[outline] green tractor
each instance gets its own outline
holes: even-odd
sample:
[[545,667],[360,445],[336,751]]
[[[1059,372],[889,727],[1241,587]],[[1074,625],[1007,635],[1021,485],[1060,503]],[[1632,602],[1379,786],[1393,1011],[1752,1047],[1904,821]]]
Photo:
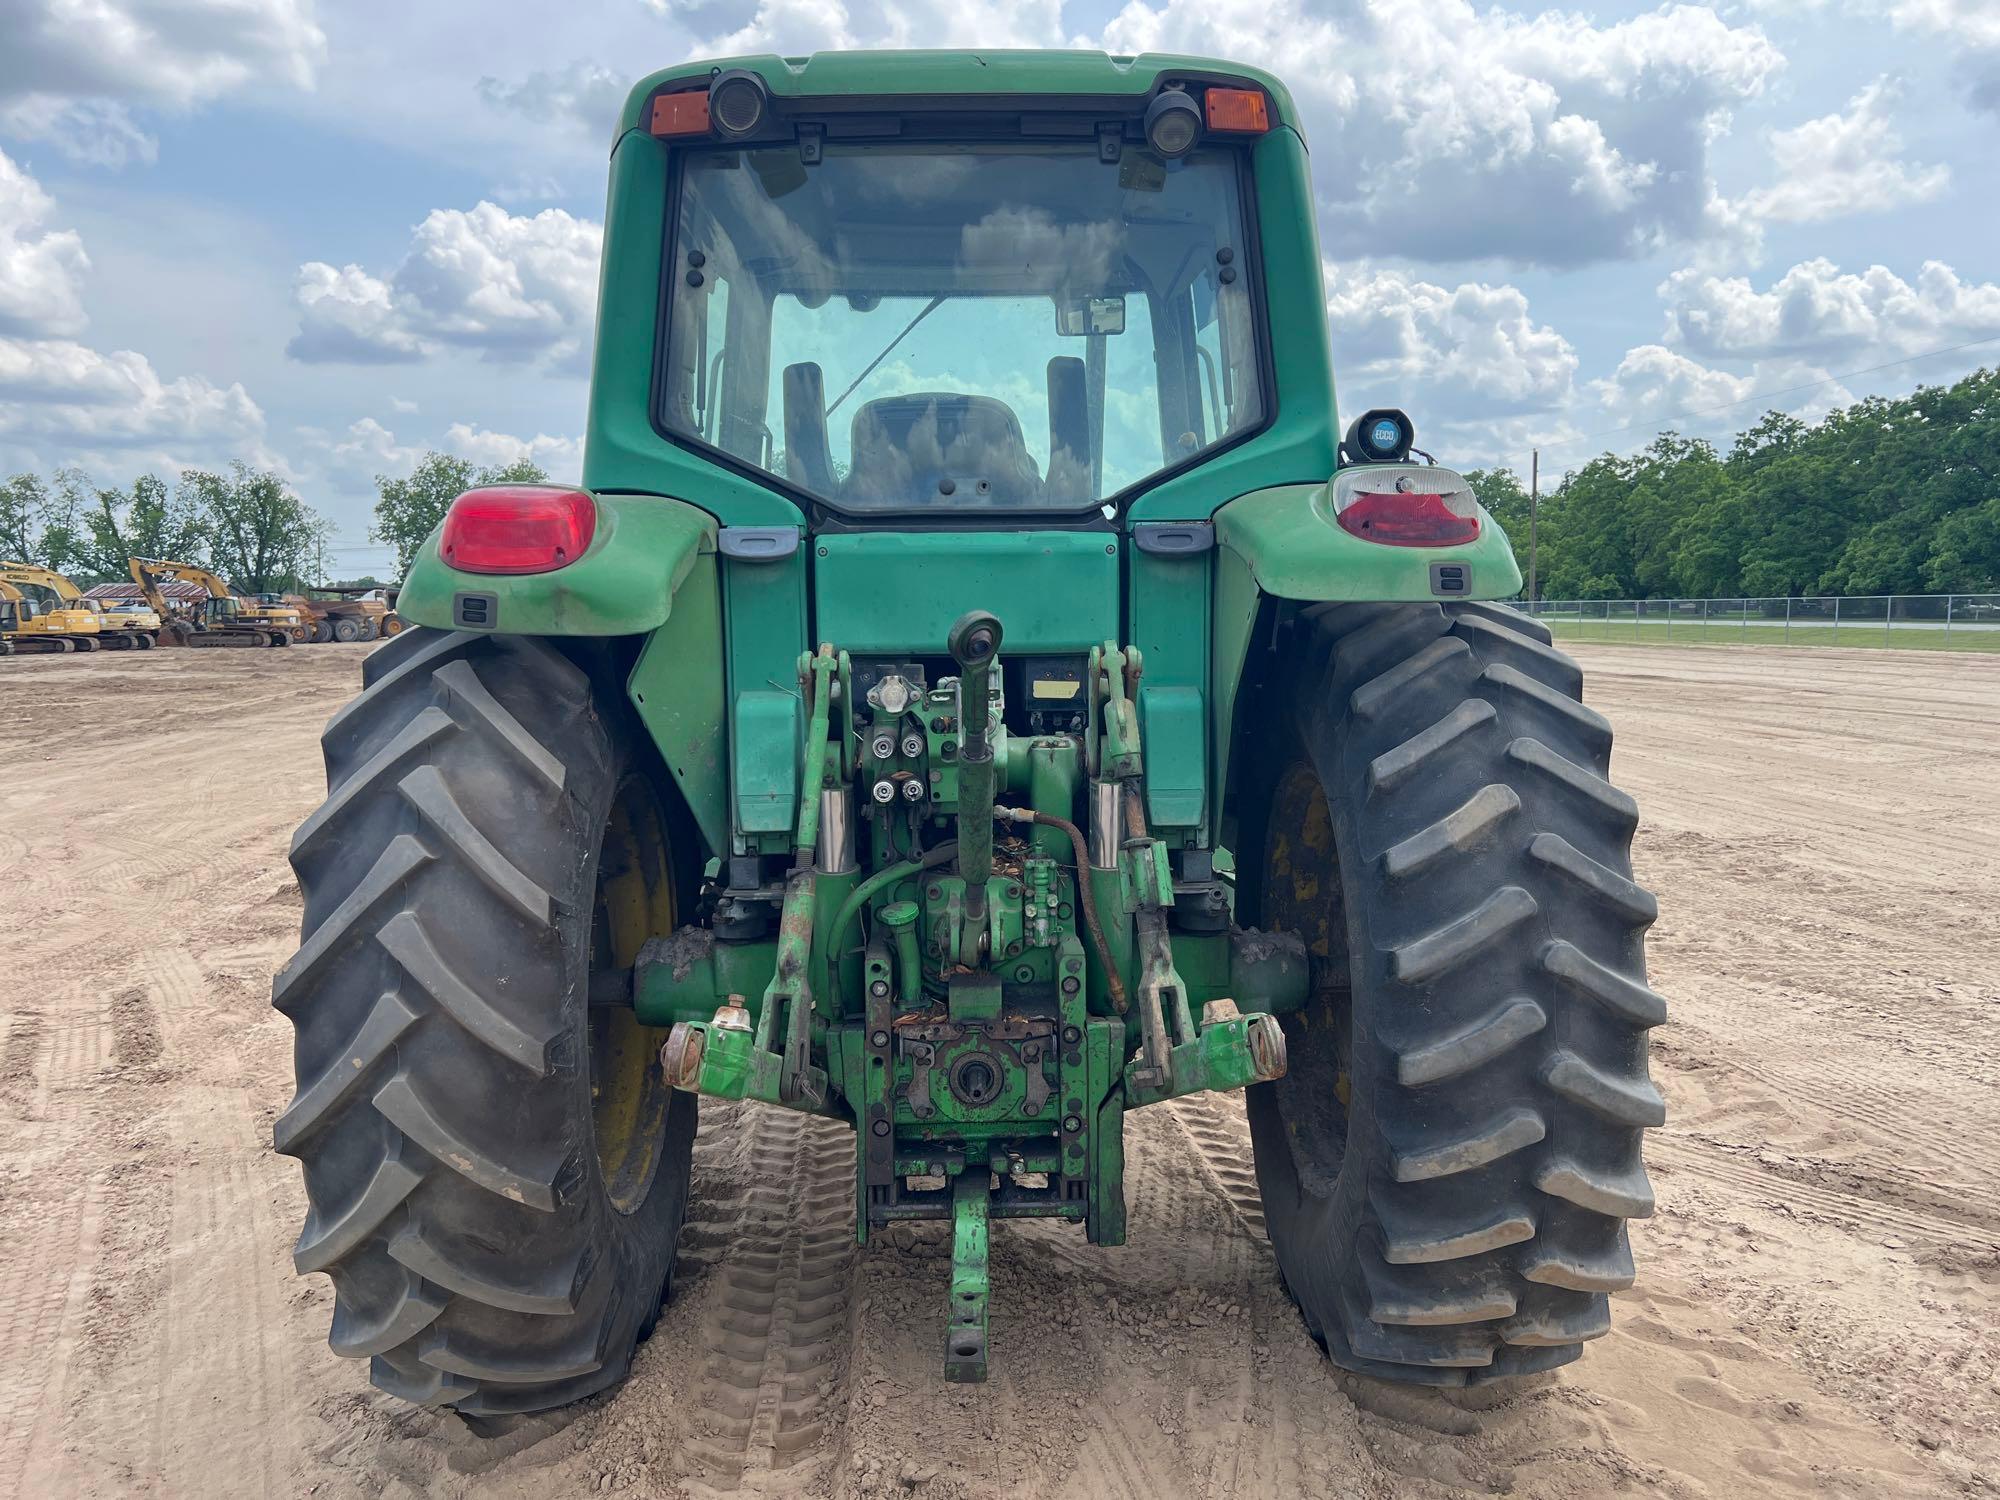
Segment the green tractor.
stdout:
[[[1182,57],[940,52],[747,59],[657,72],[631,91],[614,142],[582,487],[486,487],[461,496],[409,571],[398,609],[413,626],[366,659],[363,691],[324,732],[330,796],[294,838],[304,937],[273,991],[296,1030],[297,1097],[276,1124],[276,1147],[302,1161],[310,1209],[294,1261],[335,1284],[331,1343],[396,1395],[481,1416],[551,1408],[616,1383],[661,1312],[686,1204],[700,1098],[851,1125],[854,1239],[915,1219],[950,1222],[950,1283],[939,1287],[943,1378],[979,1381],[989,1368],[988,1225],[1019,1216],[1068,1221],[1096,1245],[1125,1240],[1124,1116],[1200,1091],[1242,1091],[1275,1261],[1311,1332],[1344,1369],[1442,1386],[1549,1370],[1608,1328],[1607,1296],[1634,1278],[1625,1221],[1652,1211],[1640,1137],[1665,1114],[1646,1057],[1664,1003],[1646,984],[1642,941],[1656,904],[1629,874],[1636,806],[1606,780],[1612,734],[1543,627],[1503,603],[1521,584],[1509,543],[1457,474],[1413,457],[1411,424],[1390,410],[1338,427],[1306,146],[1285,88],[1252,68]],[[998,1323],[999,1351],[1034,1335],[1026,1307]]]

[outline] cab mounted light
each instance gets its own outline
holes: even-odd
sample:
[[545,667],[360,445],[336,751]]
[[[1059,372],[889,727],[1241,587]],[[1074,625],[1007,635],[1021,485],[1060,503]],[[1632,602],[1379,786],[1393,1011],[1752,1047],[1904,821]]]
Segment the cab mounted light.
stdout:
[[1363,413],[1349,428],[1343,445],[1354,462],[1375,463],[1392,463],[1406,460],[1414,441],[1414,428],[1406,414],[1396,409],[1375,409]]
[[759,74],[743,69],[732,69],[720,73],[712,80],[707,97],[709,117],[716,134],[725,139],[738,140],[753,134],[763,125],[768,114],[768,89]]
[[558,486],[521,484],[487,486],[463,492],[452,504],[444,520],[439,543],[440,556],[447,565],[460,571],[490,574],[537,574],[561,569],[582,555],[594,536],[597,516],[593,497],[586,492]]
[[1202,127],[1202,113],[1184,89],[1168,88],[1157,94],[1148,106],[1144,118],[1144,133],[1148,144],[1161,158],[1176,159],[1188,153],[1199,139]]
[[1259,90],[1211,87],[1205,93],[1206,123],[1210,131],[1259,134],[1268,132],[1270,126],[1267,99]]

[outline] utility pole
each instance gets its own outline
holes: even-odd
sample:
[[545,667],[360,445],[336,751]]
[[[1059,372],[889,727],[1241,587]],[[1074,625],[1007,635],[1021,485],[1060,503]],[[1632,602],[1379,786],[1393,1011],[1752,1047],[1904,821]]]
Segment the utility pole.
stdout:
[[1538,520],[1539,452],[1536,448],[1532,451],[1531,464],[1530,555],[1528,583],[1528,593],[1531,614],[1538,597]]

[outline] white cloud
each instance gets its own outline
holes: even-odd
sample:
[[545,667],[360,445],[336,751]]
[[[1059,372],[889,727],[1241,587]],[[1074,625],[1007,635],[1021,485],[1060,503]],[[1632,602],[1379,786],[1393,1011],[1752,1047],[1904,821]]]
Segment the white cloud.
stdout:
[[128,350],[105,354],[71,341],[0,338],[0,432],[14,443],[96,446],[119,446],[162,443],[194,445],[254,441],[263,431],[264,415],[239,383],[220,387],[196,375],[163,381],[143,355]]
[[1749,378],[1710,368],[1661,345],[1644,345],[1627,351],[1611,377],[1591,383],[1594,391],[1607,414],[1630,419],[1660,418],[1669,414],[1704,411],[1738,401],[1756,389]]
[[1776,355],[1873,354],[1884,358],[2000,335],[2000,284],[1965,282],[1951,266],[1933,260],[1925,263],[1912,284],[1879,264],[1858,273],[1846,273],[1824,258],[1798,263],[1761,292],[1745,277],[1722,278],[1686,269],[1669,277],[1658,289],[1668,305],[1666,340],[1704,357],[1767,358]]
[[382,279],[359,267],[310,262],[300,268],[295,292],[302,323],[287,352],[301,361],[376,363],[410,361],[449,347],[472,350],[492,359],[565,361],[582,357],[593,323],[602,226],[555,209],[518,217],[488,201],[470,211],[435,209],[415,230],[410,251],[391,277]]
[[401,474],[411,469],[422,456],[421,448],[399,444],[395,434],[372,417],[363,417],[353,423],[336,438],[316,429],[303,429],[301,435],[311,447],[323,455],[322,462],[335,478],[357,489],[367,487],[377,474]]
[[0,134],[19,140],[49,144],[71,162],[117,169],[133,162],[152,164],[157,158],[157,141],[136,124],[129,110],[119,102],[97,99],[66,99],[46,94],[32,93],[0,104]]
[[1971,46],[2000,48],[2000,10],[1988,0],[1900,0],[1894,11],[1894,19],[1899,26],[1941,34]]
[[1147,3],[1130,0],[1102,38],[1114,51],[1152,47],[1244,57],[1295,81],[1309,133],[1322,146],[1315,167],[1329,242],[1348,252],[1450,261],[1491,257],[1564,266],[1648,254],[1665,244],[1695,242],[1718,232],[1707,156],[1728,108],[1761,93],[1784,59],[1756,27],[1729,25],[1707,6],[1675,5],[1602,27],[1573,13],[1477,10],[1466,0],[1366,0],[1335,20],[1308,14],[1301,0]]
[[1850,100],[1846,111],[1829,114],[1773,134],[1769,141],[1774,173],[1773,185],[1747,195],[1744,207],[1755,219],[1799,223],[1819,222],[1859,212],[1878,211],[1937,197],[1949,185],[1950,173],[1943,165],[1922,166],[1900,159],[1902,143],[1889,112],[1897,91],[1884,79],[1877,79]]
[[1516,286],[1466,282],[1450,288],[1420,280],[1406,272],[1327,265],[1326,278],[1335,363],[1343,385],[1343,404],[1361,409],[1346,393],[1362,386],[1372,399],[1417,409],[1419,392],[1458,415],[1547,408],[1568,398],[1578,363],[1577,353],[1560,332],[1531,318],[1527,298]]
[[40,184],[0,152],[0,442],[12,453],[99,451],[157,444],[229,444],[255,452],[264,427],[263,413],[239,383],[220,386],[197,375],[164,380],[144,355],[127,349],[106,354],[68,338],[85,326],[81,284],[90,262],[75,232],[42,228],[55,206]]
[[460,422],[451,424],[442,447],[447,451],[485,466],[501,467],[524,459],[531,460],[559,481],[580,479],[582,463],[582,439],[541,434],[525,439]]
[[425,346],[408,328],[393,305],[389,286],[354,264],[339,269],[320,261],[301,265],[293,292],[301,314],[301,328],[287,345],[287,354],[304,362],[395,363],[422,359]]
[[2000,116],[2000,8],[1990,0],[1901,0],[1893,12],[1896,25],[1942,38],[1955,54],[1956,70],[1965,81],[1972,105]]
[[7,0],[5,23],[6,46],[0,49],[0,100],[35,94],[71,99],[107,99],[187,108],[261,79],[310,88],[326,45],[310,0]]
[[[405,475],[422,459],[428,445],[406,442],[374,417],[362,417],[336,436],[319,429],[301,429],[300,434],[320,467],[340,486],[358,491],[369,488],[377,474]],[[451,424],[436,448],[482,466],[501,467],[527,458],[558,479],[573,480],[581,475],[582,440],[539,433],[530,439],[479,427],[476,423],[458,422]]]
[[518,113],[537,123],[563,123],[609,140],[631,80],[621,72],[587,60],[576,60],[559,70],[530,72],[522,81],[510,83],[487,75],[476,84],[480,97],[493,108]]
[[81,301],[81,280],[90,265],[80,239],[73,231],[42,228],[54,205],[39,183],[5,154],[0,151],[0,332],[35,336],[69,334],[81,330],[86,320]]

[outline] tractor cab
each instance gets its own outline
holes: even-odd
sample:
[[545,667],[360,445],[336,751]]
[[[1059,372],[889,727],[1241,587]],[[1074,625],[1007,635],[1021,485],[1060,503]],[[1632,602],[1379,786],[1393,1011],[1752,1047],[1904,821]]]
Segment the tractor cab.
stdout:
[[1201,141],[1199,131],[1129,140],[1051,116],[1046,131],[1025,135],[1016,117],[884,119],[873,131],[838,130],[807,164],[795,138],[692,144],[684,151],[672,229],[673,269],[661,411],[663,426],[693,449],[772,481],[814,515],[875,524],[892,515],[917,524],[1097,517],[1108,501],[1258,428],[1268,407],[1247,211],[1247,166],[1241,137]]

